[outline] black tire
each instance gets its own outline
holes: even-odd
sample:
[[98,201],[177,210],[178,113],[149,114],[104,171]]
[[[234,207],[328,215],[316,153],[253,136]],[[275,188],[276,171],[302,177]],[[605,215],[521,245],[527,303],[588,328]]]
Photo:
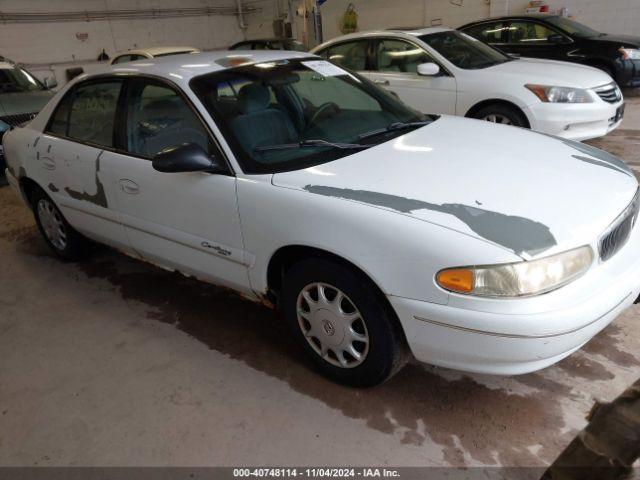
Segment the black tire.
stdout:
[[[400,326],[394,315],[385,304],[370,281],[361,275],[338,263],[322,259],[313,258],[302,261],[292,266],[286,274],[283,283],[281,307],[296,340],[320,372],[334,381],[356,387],[370,387],[385,382],[401,369],[406,360],[404,341]],[[304,289],[315,283],[321,283],[327,286],[327,292],[337,288],[347,297],[345,301],[355,307],[360,315],[354,323],[362,321],[359,328],[368,336],[368,345],[365,355],[358,365],[349,368],[337,366],[321,356],[307,339],[298,319],[298,299]],[[342,357],[349,357],[348,351],[343,351]],[[316,347],[320,350],[319,341],[315,342]],[[335,331],[347,327],[337,326]],[[333,361],[338,361],[334,352]],[[332,352],[327,352],[330,358]]]
[[529,125],[527,120],[523,113],[516,108],[503,104],[497,103],[486,106],[475,112],[472,116],[472,118],[489,121],[488,119],[492,116],[496,116],[507,119],[509,123],[503,122],[494,122],[497,123],[509,124],[513,126],[529,128]]
[[[68,261],[78,260],[84,258],[88,251],[89,241],[71,227],[51,198],[41,189],[36,188],[30,198],[35,219],[38,228],[42,236],[49,247],[57,256],[63,260]],[[47,232],[52,226],[47,221],[46,215],[41,210],[41,208],[48,210],[52,213],[59,225],[60,229],[64,235],[64,242],[57,242],[51,239]]]

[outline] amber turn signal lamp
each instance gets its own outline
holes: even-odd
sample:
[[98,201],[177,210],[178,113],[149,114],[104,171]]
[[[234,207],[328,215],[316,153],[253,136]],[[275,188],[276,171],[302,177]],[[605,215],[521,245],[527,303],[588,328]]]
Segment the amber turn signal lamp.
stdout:
[[437,282],[442,288],[456,292],[465,293],[470,293],[474,287],[474,275],[472,270],[468,269],[450,269],[441,271],[437,274],[436,279]]
[[527,88],[533,93],[543,102],[549,102],[548,98],[547,93],[543,87],[538,85],[525,85],[526,89]]

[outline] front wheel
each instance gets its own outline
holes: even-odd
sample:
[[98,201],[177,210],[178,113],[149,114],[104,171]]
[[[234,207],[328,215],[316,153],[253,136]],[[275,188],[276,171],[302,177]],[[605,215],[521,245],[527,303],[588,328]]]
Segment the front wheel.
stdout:
[[295,264],[286,274],[283,285],[282,305],[287,321],[297,340],[319,371],[330,378],[344,384],[361,387],[374,386],[387,380],[403,366],[405,356],[400,328],[392,313],[386,308],[373,286],[367,279],[336,262],[320,259],[309,259]]
[[528,122],[522,113],[516,109],[507,105],[497,104],[485,106],[473,114],[472,117],[477,119],[484,120],[489,122],[520,127],[528,127]]

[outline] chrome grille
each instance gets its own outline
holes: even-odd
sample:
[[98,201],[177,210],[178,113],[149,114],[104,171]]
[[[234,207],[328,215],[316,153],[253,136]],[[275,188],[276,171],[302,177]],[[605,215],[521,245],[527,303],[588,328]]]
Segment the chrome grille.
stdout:
[[616,103],[622,99],[622,94],[620,90],[615,83],[613,83],[600,87],[593,89],[599,97],[606,102],[611,103]]
[[637,219],[638,213],[640,206],[640,188],[636,193],[632,202],[607,230],[600,240],[599,245],[600,260],[606,261],[616,254],[624,245],[628,239],[635,223]]
[[1,121],[13,127],[17,127],[21,126],[34,118],[37,114],[37,112],[32,112],[30,113],[26,113],[16,114],[12,115],[0,116],[0,121]]

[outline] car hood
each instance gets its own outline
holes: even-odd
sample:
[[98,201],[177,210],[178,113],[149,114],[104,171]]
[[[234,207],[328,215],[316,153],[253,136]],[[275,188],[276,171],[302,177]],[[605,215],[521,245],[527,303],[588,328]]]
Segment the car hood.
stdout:
[[431,124],[367,150],[324,164],[302,170],[274,174],[272,183],[277,186],[302,190],[309,194],[355,202],[391,211],[457,231],[494,244],[527,258],[550,254],[585,244],[592,244],[632,200],[638,185],[634,175],[621,160],[593,147],[532,132],[528,130],[462,118],[443,116]]
[[621,44],[618,46],[627,46],[631,45],[635,47],[640,47],[640,36],[624,35],[606,34],[601,35],[603,36],[596,37],[592,39],[595,40],[606,41]]
[[54,95],[53,91],[41,91],[6,93],[0,94],[0,115],[12,115],[26,113],[36,113],[40,111]]
[[573,63],[550,60],[529,58],[521,58],[504,63],[482,70],[492,75],[492,78],[495,74],[504,75],[514,75],[520,78],[523,85],[529,83],[548,85],[587,88],[591,88],[611,83],[612,79],[605,73],[592,67]]

